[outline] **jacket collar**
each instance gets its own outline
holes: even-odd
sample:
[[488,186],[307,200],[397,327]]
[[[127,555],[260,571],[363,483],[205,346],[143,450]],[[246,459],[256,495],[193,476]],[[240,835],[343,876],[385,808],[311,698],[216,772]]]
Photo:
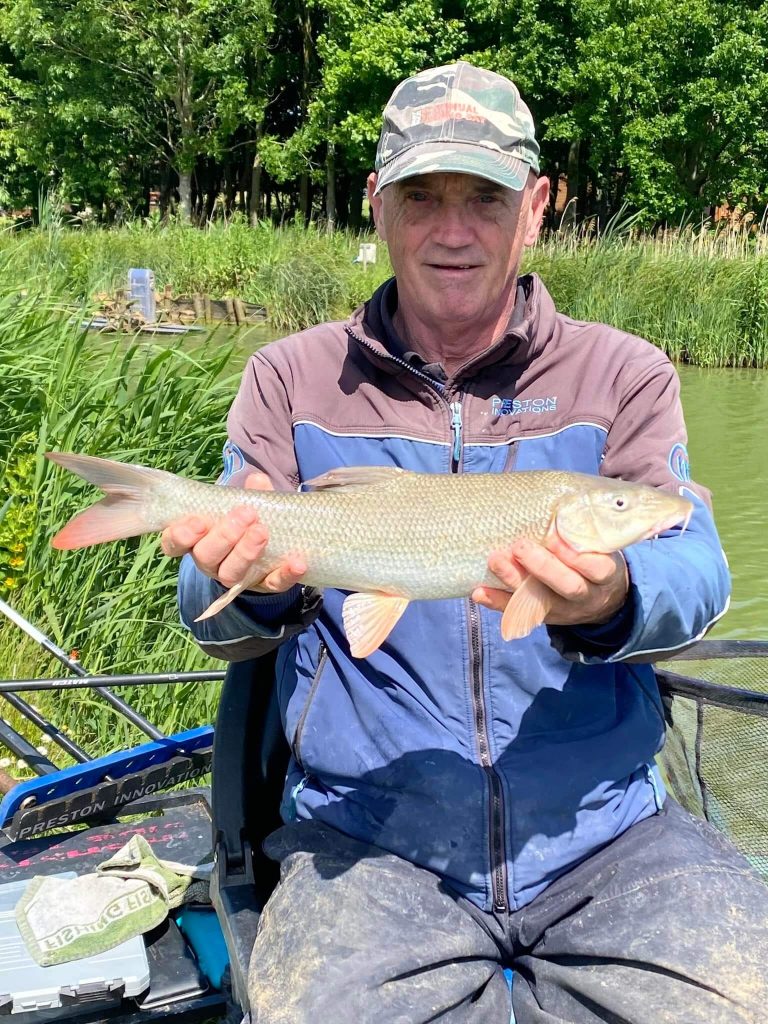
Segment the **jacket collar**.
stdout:
[[[537,273],[520,276],[519,283],[525,291],[525,310],[523,319],[509,326],[497,341],[462,365],[451,382],[473,377],[481,370],[496,364],[514,365],[527,363],[545,347],[555,331],[556,310],[552,299]],[[408,368],[404,362],[391,354],[384,343],[386,335],[377,304],[370,300],[356,309],[345,326],[348,335],[362,347],[368,357],[382,369],[397,375]]]

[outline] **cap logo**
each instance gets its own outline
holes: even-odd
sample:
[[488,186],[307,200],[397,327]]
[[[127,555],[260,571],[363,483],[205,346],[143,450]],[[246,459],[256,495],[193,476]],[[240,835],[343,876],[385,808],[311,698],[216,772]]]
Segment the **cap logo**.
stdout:
[[484,123],[487,119],[478,112],[477,108],[469,104],[447,101],[417,108],[413,112],[412,123],[433,125],[442,123],[451,120],[465,120],[480,123]]

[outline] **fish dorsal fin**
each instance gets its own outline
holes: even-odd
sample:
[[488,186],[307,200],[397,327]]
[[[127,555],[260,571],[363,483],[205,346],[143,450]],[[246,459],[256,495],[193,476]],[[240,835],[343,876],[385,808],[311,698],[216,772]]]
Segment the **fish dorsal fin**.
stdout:
[[356,658],[365,658],[376,650],[387,637],[404,612],[409,603],[408,599],[379,593],[352,593],[344,601],[342,611],[343,622],[352,655]]
[[408,471],[395,467],[369,466],[360,467],[339,467],[324,474],[304,482],[302,488],[308,490],[355,489],[373,487],[391,486],[394,481],[402,478],[407,475],[413,475]]

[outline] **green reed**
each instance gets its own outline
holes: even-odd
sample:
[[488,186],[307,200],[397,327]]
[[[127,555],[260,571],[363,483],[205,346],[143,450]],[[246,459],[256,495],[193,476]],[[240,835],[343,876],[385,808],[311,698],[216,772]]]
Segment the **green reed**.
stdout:
[[[225,434],[225,417],[240,375],[233,370],[232,341],[213,334],[192,352],[158,345],[146,339],[109,341],[87,335],[31,291],[25,299],[0,294],[0,466],[2,470],[0,536],[0,594],[66,650],[77,649],[88,672],[157,671],[198,667],[209,662],[196,648],[178,619],[175,602],[176,565],[159,555],[157,537],[130,540],[78,552],[56,552],[49,546],[52,533],[94,498],[94,490],[48,462],[43,453],[51,449],[81,451],[152,465],[203,479],[216,478]],[[72,729],[90,749],[103,750],[126,742],[126,727],[115,730],[115,718],[96,696],[80,691],[55,696],[39,695],[41,709],[55,708],[55,721]],[[176,728],[212,719],[216,705],[216,688],[167,687],[135,691],[136,702],[161,729]],[[0,634],[0,678],[55,673],[58,667],[7,627]]]
[[[42,228],[0,234],[0,260],[5,256],[8,283],[41,280],[50,296],[88,304],[96,293],[125,286],[129,266],[152,267],[159,287],[170,286],[176,294],[205,293],[214,297],[237,296],[266,306],[273,329],[287,332],[346,315],[391,273],[385,245],[379,245],[379,263],[365,271],[353,261],[360,243],[374,236],[344,232],[328,233],[316,227],[258,225],[254,230],[239,218],[202,229],[137,221],[115,229],[69,228],[65,217],[54,208]],[[652,235],[639,235],[630,219],[610,222],[603,230],[553,231],[525,255],[524,268],[540,272],[562,311],[578,319],[603,321],[651,340],[676,360],[707,366],[764,366],[768,364],[768,235],[744,230],[681,229]]]

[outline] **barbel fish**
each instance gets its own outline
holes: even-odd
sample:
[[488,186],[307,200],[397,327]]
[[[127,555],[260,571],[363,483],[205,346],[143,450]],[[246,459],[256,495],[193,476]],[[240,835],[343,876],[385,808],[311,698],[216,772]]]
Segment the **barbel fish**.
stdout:
[[[51,452],[49,459],[102,489],[107,496],[76,516],[52,540],[54,548],[73,549],[161,530],[180,517],[193,514],[215,521],[240,504],[254,507],[270,536],[264,553],[245,578],[217,600],[199,618],[214,615],[288,556],[300,556],[307,566],[303,583],[320,588],[332,587],[351,592],[342,605],[344,626],[353,657],[366,657],[381,645],[412,600],[465,597],[479,585],[508,589],[487,567],[488,555],[522,537],[543,543],[553,532],[577,551],[612,553],[689,520],[693,505],[685,498],[644,485],[571,472],[551,470],[485,474],[423,474],[390,467],[339,468],[304,484],[304,492],[285,492],[230,488],[185,479],[170,472],[83,455]],[[502,616],[501,629],[505,640],[522,637],[544,621],[549,609],[547,588],[529,576],[511,597]]]

